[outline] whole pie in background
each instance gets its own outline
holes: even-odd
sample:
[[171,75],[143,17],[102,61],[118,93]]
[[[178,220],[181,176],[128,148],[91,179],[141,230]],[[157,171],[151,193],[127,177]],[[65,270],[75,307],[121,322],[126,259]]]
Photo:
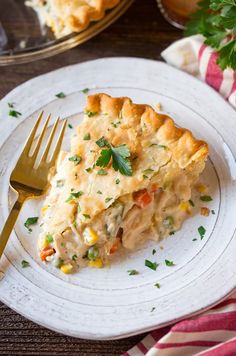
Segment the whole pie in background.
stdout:
[[67,35],[73,32],[80,32],[87,28],[91,21],[97,21],[101,19],[105,16],[105,11],[114,7],[121,1],[119,0],[30,0],[26,1],[26,5],[32,7],[37,13],[40,21],[42,25],[46,25],[51,28],[54,34],[57,38]]

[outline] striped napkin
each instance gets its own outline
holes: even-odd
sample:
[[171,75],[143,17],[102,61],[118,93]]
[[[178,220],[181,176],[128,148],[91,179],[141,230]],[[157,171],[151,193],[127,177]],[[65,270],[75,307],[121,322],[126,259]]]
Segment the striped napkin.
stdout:
[[194,356],[236,356],[236,291],[231,297],[204,313],[196,317],[181,321],[173,325],[153,331],[134,347],[122,356]]
[[204,44],[204,37],[201,35],[197,35],[185,38],[184,38],[175,42],[162,52],[162,56],[168,64],[169,64],[187,72],[203,80],[221,94],[230,104],[236,108],[236,72],[229,68],[223,71],[220,68],[216,63],[217,55],[212,49]]
[[[230,297],[208,311],[189,319],[181,321],[174,325],[172,325],[153,331],[134,347],[122,356],[204,356],[236,356],[236,291]],[[206,82],[221,94],[230,104],[236,108],[236,72],[230,69],[222,71],[216,63],[217,55],[212,49],[204,45],[204,36],[197,35],[179,40],[162,52],[162,56],[168,63],[193,75]]]

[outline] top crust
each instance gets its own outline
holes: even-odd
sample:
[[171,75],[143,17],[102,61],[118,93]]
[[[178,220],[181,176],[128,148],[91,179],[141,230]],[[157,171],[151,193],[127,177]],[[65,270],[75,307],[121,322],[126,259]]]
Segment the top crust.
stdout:
[[[157,113],[151,106],[132,103],[131,99],[126,97],[120,98],[114,98],[102,93],[87,97],[87,111],[99,113],[106,113],[114,119],[121,116],[125,119],[125,124],[124,129],[132,128],[139,125],[144,126],[145,130],[143,130],[142,135],[147,139],[155,133],[156,137],[161,144],[167,146],[171,151],[173,159],[178,162],[178,163],[181,168],[185,168],[194,161],[204,161],[208,155],[208,146],[206,142],[196,139],[189,130],[176,127],[173,120],[168,115]],[[115,145],[125,143],[127,143],[133,152],[140,142],[126,142],[123,136],[114,136],[111,142]]]

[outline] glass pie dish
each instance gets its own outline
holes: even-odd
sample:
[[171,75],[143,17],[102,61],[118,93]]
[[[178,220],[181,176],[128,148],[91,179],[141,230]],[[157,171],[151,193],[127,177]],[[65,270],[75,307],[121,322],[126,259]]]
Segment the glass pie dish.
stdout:
[[86,29],[78,33],[72,33],[57,39],[49,28],[41,25],[35,11],[31,8],[25,5],[25,0],[0,0],[0,65],[6,65],[20,63],[24,63],[48,57],[70,49],[90,39],[110,25],[126,11],[134,0],[121,0],[119,4],[112,9],[107,11],[104,17],[100,20],[96,22],[92,22]]

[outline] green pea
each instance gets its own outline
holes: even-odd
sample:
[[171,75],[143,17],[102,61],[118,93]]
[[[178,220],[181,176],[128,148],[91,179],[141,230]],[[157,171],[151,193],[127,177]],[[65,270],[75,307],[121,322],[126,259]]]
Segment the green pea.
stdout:
[[89,260],[96,260],[96,259],[99,255],[99,249],[95,246],[93,246],[89,248],[88,251],[87,256]]

